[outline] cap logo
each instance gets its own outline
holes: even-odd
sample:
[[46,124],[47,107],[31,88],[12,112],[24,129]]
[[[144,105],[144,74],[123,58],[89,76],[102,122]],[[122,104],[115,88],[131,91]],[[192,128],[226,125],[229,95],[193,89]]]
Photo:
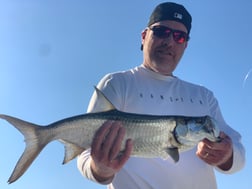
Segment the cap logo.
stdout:
[[182,14],[175,12],[174,14],[174,18],[176,18],[182,20],[183,16]]

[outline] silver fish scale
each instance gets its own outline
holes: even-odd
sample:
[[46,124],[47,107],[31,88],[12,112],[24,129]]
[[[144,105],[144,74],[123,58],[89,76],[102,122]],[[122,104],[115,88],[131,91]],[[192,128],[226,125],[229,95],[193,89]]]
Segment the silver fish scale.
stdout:
[[[176,125],[175,119],[161,119],[157,116],[140,117],[134,114],[131,114],[118,111],[107,111],[109,112],[104,112],[92,114],[87,114],[83,116],[74,117],[67,120],[60,121],[50,125],[51,128],[54,128],[54,133],[58,133],[56,138],[54,136],[53,140],[58,139],[65,141],[70,141],[76,144],[83,144],[80,146],[85,149],[89,148],[93,139],[94,135],[97,130],[104,122],[108,120],[121,121],[126,130],[126,135],[122,143],[121,150],[123,151],[125,147],[126,140],[130,138],[134,143],[134,148],[131,156],[152,157],[160,157],[168,156],[164,149],[168,148],[167,144],[170,144],[171,137],[173,139],[171,131]],[[62,132],[65,128],[69,132]],[[61,129],[61,132],[58,132],[57,129]],[[70,131],[69,128],[73,128]]]
[[[77,144],[84,149],[86,149],[90,148],[94,135],[97,130],[106,120],[102,119],[98,119],[88,118],[88,116],[76,116],[78,117],[73,117],[68,120],[66,120],[63,122],[58,122],[54,123],[49,126],[50,130],[54,130],[51,132],[55,133],[53,139],[51,140],[60,140],[73,143],[73,144]],[[65,129],[68,132],[64,132]]]
[[123,124],[126,129],[126,135],[125,139],[130,138],[133,140],[134,144],[134,148],[132,154],[133,156],[150,157],[162,157],[165,155],[167,157],[165,150],[168,146],[167,145],[169,140],[170,134],[170,129],[171,127],[170,122],[160,120],[160,122],[152,121],[149,120],[147,123],[147,121],[137,122],[138,123],[127,121]]

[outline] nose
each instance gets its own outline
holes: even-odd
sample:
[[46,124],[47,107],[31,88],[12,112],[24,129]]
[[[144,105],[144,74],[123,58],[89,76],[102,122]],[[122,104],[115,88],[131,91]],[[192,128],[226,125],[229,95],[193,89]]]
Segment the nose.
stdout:
[[163,47],[164,46],[169,46],[167,47],[172,46],[173,46],[175,42],[172,35],[169,35],[169,37],[164,38],[162,42]]

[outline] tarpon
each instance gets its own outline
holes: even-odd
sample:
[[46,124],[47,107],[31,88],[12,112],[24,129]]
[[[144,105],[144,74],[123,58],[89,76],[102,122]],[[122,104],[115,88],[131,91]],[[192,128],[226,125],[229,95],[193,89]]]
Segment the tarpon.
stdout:
[[0,118],[4,119],[15,127],[24,135],[26,146],[24,151],[17,163],[8,181],[10,184],[22,176],[44,147],[50,142],[54,140],[58,140],[64,144],[65,148],[65,155],[63,163],[64,164],[75,158],[77,156],[90,147],[95,133],[106,120],[121,121],[126,130],[126,134],[121,148],[122,152],[127,139],[132,138],[134,146],[131,156],[148,158],[159,157],[166,159],[170,156],[176,163],[179,159],[179,152],[188,150],[194,147],[198,144],[198,142],[206,138],[212,141],[218,141],[220,132],[214,120],[208,116],[197,117],[175,116],[145,115],[124,112],[117,110],[101,91],[96,88],[98,98],[104,98],[104,100],[107,104],[108,110],[96,113],[89,113],[68,118],[55,122],[46,126],[40,126],[11,116],[0,114]]

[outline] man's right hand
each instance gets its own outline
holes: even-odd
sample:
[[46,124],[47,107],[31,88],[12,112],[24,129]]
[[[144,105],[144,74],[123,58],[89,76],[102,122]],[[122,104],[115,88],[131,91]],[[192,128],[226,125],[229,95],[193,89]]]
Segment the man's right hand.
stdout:
[[91,147],[91,158],[92,156],[91,165],[91,169],[95,178],[98,182],[102,182],[106,181],[111,180],[114,176],[123,166],[129,158],[133,148],[133,142],[130,138],[126,142],[125,148],[122,153],[121,148],[122,142],[124,138],[126,131],[121,122],[117,121],[107,121],[99,128],[95,134]]

